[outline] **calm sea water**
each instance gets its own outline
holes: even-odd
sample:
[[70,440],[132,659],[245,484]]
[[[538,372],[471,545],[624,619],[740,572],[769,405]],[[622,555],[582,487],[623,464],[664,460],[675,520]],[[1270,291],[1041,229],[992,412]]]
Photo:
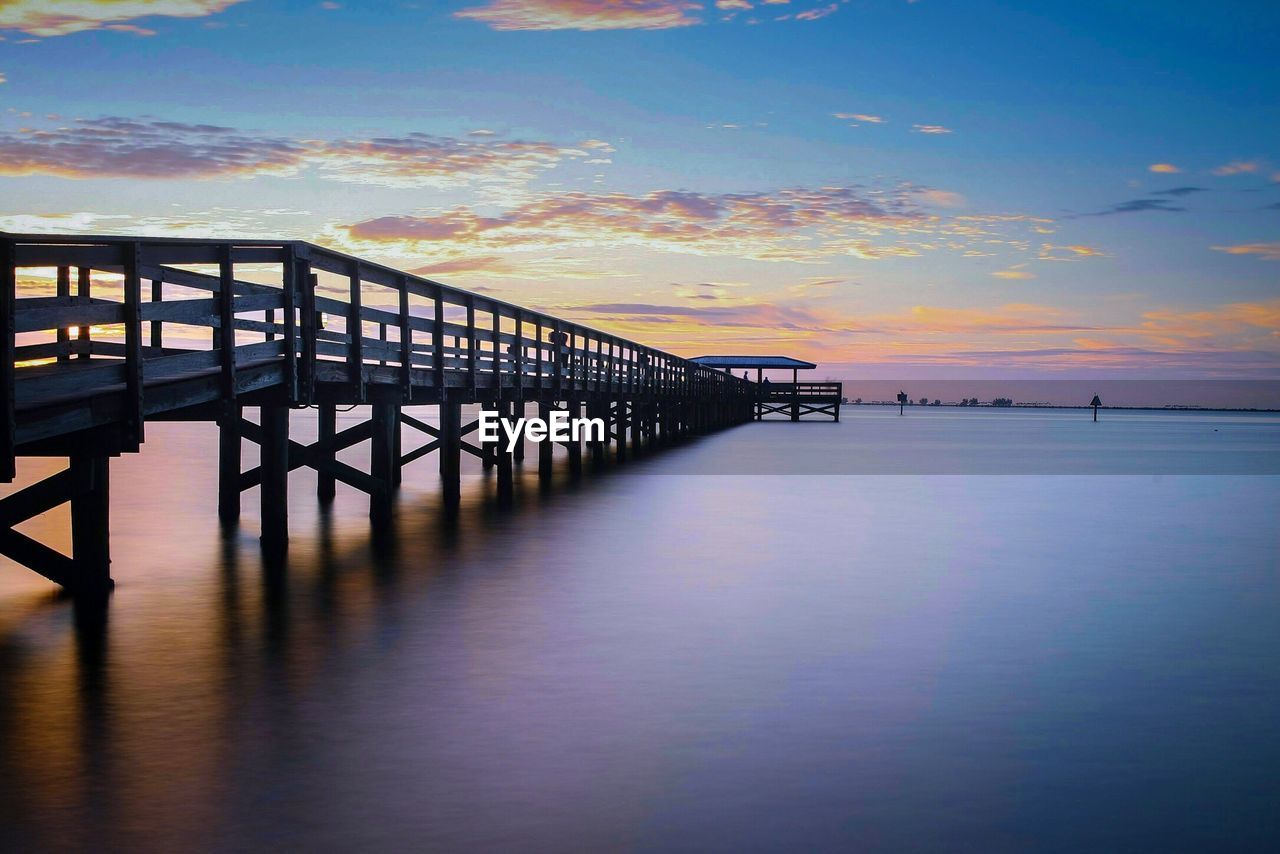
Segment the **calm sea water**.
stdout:
[[[214,431],[206,425],[150,426],[144,452],[113,462],[113,571],[119,585],[105,616],[52,598],[48,584],[8,563],[0,567],[0,848],[104,850],[383,849],[508,850],[1273,850],[1280,838],[1280,479],[1265,474],[1280,465],[1280,422],[1272,416],[1108,412],[1096,430],[1081,412],[912,412],[847,408],[842,424],[751,424],[546,493],[526,477],[513,511],[492,506],[492,482],[471,469],[460,520],[440,522],[433,457],[408,468],[395,531],[371,534],[365,501],[342,488],[330,514],[316,508],[310,473],[291,477],[291,546],[287,567],[264,567],[257,545],[257,492],[246,493],[243,526],[225,535],[216,522]],[[65,518],[54,514],[23,529],[63,545]],[[1125,475],[1044,474],[1097,468]]]

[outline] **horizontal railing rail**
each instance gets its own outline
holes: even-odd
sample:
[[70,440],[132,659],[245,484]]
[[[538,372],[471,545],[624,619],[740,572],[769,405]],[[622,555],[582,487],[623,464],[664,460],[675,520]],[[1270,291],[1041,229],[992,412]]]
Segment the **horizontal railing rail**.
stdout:
[[[217,372],[221,397],[235,399],[240,371],[267,361],[276,364],[293,403],[313,403],[318,371],[330,378],[341,364],[350,383],[398,382],[409,400],[424,389],[467,388],[476,391],[511,389],[573,394],[597,392],[694,397],[755,397],[756,384],[602,330],[303,241],[229,240],[108,236],[0,234],[0,314],[7,320],[0,360],[6,397],[1,438],[10,461],[17,434],[16,413],[78,395],[124,393],[126,418],[141,436],[145,388],[198,372]],[[54,295],[23,296],[22,270],[54,269]]]

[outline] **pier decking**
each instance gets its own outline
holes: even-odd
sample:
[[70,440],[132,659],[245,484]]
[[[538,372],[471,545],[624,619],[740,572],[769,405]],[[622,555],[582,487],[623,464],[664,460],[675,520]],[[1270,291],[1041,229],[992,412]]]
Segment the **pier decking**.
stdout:
[[[498,500],[512,497],[513,464],[524,452],[467,441],[478,422],[463,423],[463,404],[478,404],[508,417],[535,403],[544,419],[553,408],[606,421],[606,439],[584,449],[596,464],[753,419],[760,403],[759,386],[689,360],[562,319],[303,242],[162,239],[0,234],[0,314],[5,320],[0,366],[5,408],[0,415],[0,483],[13,480],[17,456],[68,457],[69,468],[0,500],[0,552],[76,594],[97,594],[111,587],[108,529],[109,458],[141,448],[149,421],[210,421],[219,424],[219,515],[228,522],[239,517],[241,491],[259,486],[263,548],[281,551],[287,542],[287,473],[302,466],[316,470],[318,499],[332,500],[338,481],[368,494],[373,518],[387,517],[404,466],[435,453],[447,508],[459,502],[461,453],[473,454],[496,469]],[[66,502],[72,505],[70,557],[16,530],[13,526]],[[19,298],[19,277],[30,267],[57,270],[53,294]],[[314,408],[320,438],[305,446],[289,437],[289,411]],[[369,472],[338,461],[337,451],[370,441]],[[337,431],[336,408],[368,404],[369,419]],[[241,472],[241,441],[260,445],[261,465]],[[571,472],[582,470],[584,447],[575,441],[563,443]],[[400,439],[404,426],[425,435],[425,444],[405,452]],[[438,428],[405,411],[417,406],[439,407]],[[539,473],[551,473],[553,444],[539,444]],[[257,424],[244,417],[246,407],[260,410]]]

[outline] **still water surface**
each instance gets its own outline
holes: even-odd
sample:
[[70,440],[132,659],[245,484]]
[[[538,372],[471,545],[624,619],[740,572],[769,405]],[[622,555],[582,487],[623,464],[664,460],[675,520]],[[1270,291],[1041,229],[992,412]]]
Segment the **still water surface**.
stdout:
[[[149,426],[145,451],[113,462],[113,572],[119,583],[105,619],[52,598],[44,581],[7,563],[0,574],[0,848],[105,850],[373,849],[590,850],[971,850],[1268,849],[1280,838],[1280,534],[1280,479],[1271,476],[1150,474],[1116,476],[719,474],[765,458],[775,473],[870,447],[920,460],[887,411],[847,411],[842,425],[751,424],[545,494],[525,478],[514,511],[491,506],[492,484],[472,471],[457,525],[440,522],[432,457],[408,468],[395,532],[371,535],[365,502],[342,487],[331,514],[318,511],[307,472],[291,477],[291,546],[287,567],[264,567],[256,543],[256,491],[246,494],[243,526],[224,536],[216,521],[214,433],[206,424]],[[970,454],[990,455],[1013,442],[1010,423],[951,412],[930,414],[933,432],[951,423]],[[1091,456],[1168,435],[1140,414],[1116,415],[1107,433],[1090,434]],[[1277,426],[1250,422],[1249,459],[1275,465]],[[1200,441],[1213,442],[1238,416],[1164,415],[1209,420]],[[1051,453],[1066,424],[1038,424],[1035,442]],[[61,545],[63,517],[23,528]]]

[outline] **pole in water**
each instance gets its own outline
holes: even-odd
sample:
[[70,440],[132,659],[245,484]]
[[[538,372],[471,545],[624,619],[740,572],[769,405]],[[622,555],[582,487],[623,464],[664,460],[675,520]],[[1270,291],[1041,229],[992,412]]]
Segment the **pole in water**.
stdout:
[[897,395],[897,400],[899,404],[900,408],[900,415],[904,415],[904,407],[908,397],[906,393],[901,390]]
[[1090,404],[1093,409],[1093,421],[1097,423],[1098,417],[1098,409],[1102,404],[1099,396],[1095,395]]

